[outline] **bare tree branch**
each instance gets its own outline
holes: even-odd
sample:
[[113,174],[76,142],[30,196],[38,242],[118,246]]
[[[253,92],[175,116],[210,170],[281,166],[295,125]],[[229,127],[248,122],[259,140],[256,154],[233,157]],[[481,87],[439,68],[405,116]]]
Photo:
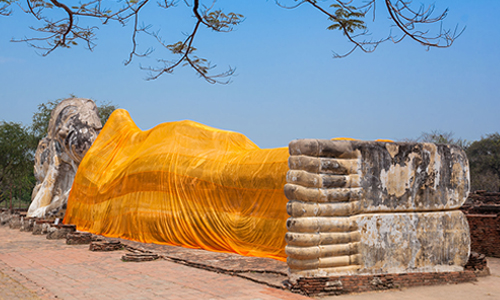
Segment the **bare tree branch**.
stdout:
[[358,49],[368,53],[375,51],[378,45],[390,40],[395,43],[402,41],[405,37],[409,37],[420,44],[427,47],[445,48],[451,46],[455,40],[464,30],[458,31],[457,26],[454,31],[450,30],[443,30],[442,24],[437,34],[431,35],[429,29],[424,30],[418,29],[423,25],[430,25],[442,22],[446,17],[448,10],[434,16],[435,6],[433,5],[425,6],[421,4],[417,10],[412,7],[413,0],[383,0],[387,10],[389,18],[393,21],[395,27],[402,31],[402,36],[398,37],[390,33],[388,37],[375,40],[362,38],[371,35],[363,18],[371,11],[375,20],[377,0],[359,1],[352,0],[344,1],[340,0],[330,1],[335,3],[328,6],[336,11],[331,11],[323,6],[318,0],[293,0],[293,5],[285,5],[278,0],[275,2],[281,7],[289,9],[294,9],[306,3],[310,5],[326,16],[334,23],[328,29],[336,29],[341,30],[343,34],[354,47],[345,54],[341,55],[334,53],[335,58],[346,57]]
[[[156,79],[166,73],[172,73],[177,67],[188,66],[209,83],[228,83],[235,70],[231,68],[219,74],[211,74],[216,66],[194,54],[197,50],[194,46],[195,38],[202,28],[217,32],[229,32],[244,20],[242,14],[226,13],[219,9],[214,9],[216,0],[210,0],[208,7],[203,5],[201,0],[183,0],[184,4],[189,7],[195,20],[193,28],[183,41],[172,43],[164,42],[157,31],[151,31],[152,25],[139,25],[140,13],[153,1],[147,0],[84,0],[75,6],[69,6],[61,0],[26,0],[24,5],[18,0],[0,0],[0,15],[7,16],[11,14],[11,4],[15,3],[26,13],[31,15],[42,25],[30,28],[43,36],[27,37],[13,41],[24,42],[33,47],[44,51],[43,56],[50,54],[58,48],[70,48],[82,40],[90,51],[94,48],[97,26],[80,26],[79,21],[97,21],[104,25],[114,21],[125,26],[131,20],[132,26],[132,47],[124,64],[129,65],[135,57],[141,58],[152,55],[154,49],[148,48],[142,52],[139,48],[139,38],[152,36],[168,54],[178,56],[175,60],[157,59],[161,66],[140,68],[150,71],[149,80]],[[353,48],[343,54],[334,53],[335,58],[348,56],[357,49],[367,53],[375,51],[380,44],[389,41],[397,43],[408,37],[424,46],[442,48],[449,47],[463,31],[443,29],[441,25],[437,34],[431,34],[432,25],[440,23],[446,18],[448,10],[436,15],[434,5],[416,7],[411,0],[275,0],[278,6],[289,9],[295,9],[305,5],[311,6],[323,15],[332,23],[327,29],[341,31]],[[373,39],[364,18],[371,13],[375,21],[377,3],[384,1],[388,16],[401,35],[393,35],[391,31],[386,38]],[[164,9],[172,9],[181,0],[157,0],[158,7]]]
[[65,43],[66,45],[66,39],[67,35],[71,32],[73,25],[73,13],[66,5],[61,3],[56,0],[50,0],[55,6],[63,9],[67,12],[68,16],[68,22],[66,26],[66,30],[62,33],[60,44],[64,45]]
[[[465,28],[459,32],[457,26],[453,32],[450,30],[443,30],[442,26],[441,26],[438,34],[434,36],[429,36],[427,31],[423,32],[415,29],[418,24],[430,24],[440,22],[446,17],[448,10],[433,18],[432,15],[434,11],[434,5],[430,5],[426,10],[423,4],[417,12],[409,7],[411,1],[397,0],[394,5],[390,0],[385,0],[385,3],[390,16],[396,25],[404,34],[402,38],[397,41],[398,42],[407,36],[421,44],[428,47],[445,48],[450,47],[458,36],[462,34]],[[410,16],[406,16],[405,12],[410,13]]]
[[143,53],[141,54],[137,53],[137,33],[141,31],[142,31],[146,32],[147,28],[138,28],[139,16],[139,11],[147,4],[149,0],[146,0],[139,4],[137,8],[130,7],[131,11],[132,10],[134,18],[134,26],[132,36],[132,50],[130,51],[128,60],[125,61],[124,64],[127,65],[131,63],[134,56],[141,57],[145,57],[152,53],[152,49],[151,48],[147,50]]
[[0,5],[0,16],[10,16],[12,12],[13,11],[9,9],[10,4],[11,6],[11,1],[9,0],[2,0],[4,1],[0,1],[0,3],[5,3]]
[[190,35],[182,42],[178,42],[174,44],[168,45],[162,40],[158,33],[151,33],[163,47],[169,49],[172,53],[180,55],[179,59],[171,62],[164,60],[158,60],[165,65],[160,68],[147,67],[142,69],[149,70],[151,74],[148,80],[153,80],[158,78],[165,73],[172,73],[174,69],[184,62],[184,65],[188,65],[197,72],[199,76],[203,78],[208,82],[212,84],[218,83],[223,84],[228,84],[230,80],[221,81],[220,78],[228,78],[234,74],[235,69],[231,68],[224,72],[210,76],[208,72],[216,66],[213,66],[205,59],[192,55],[196,48],[193,47],[193,41],[199,29],[202,24],[211,29],[219,32],[224,31],[226,32],[231,30],[232,26],[242,22],[237,19],[239,15],[235,17],[234,15],[223,16],[218,13],[216,18],[207,13],[210,8],[206,9],[202,15],[199,10],[199,1],[195,0],[193,4],[192,10],[197,20],[195,26]]
[[[347,38],[354,46],[350,51],[345,54],[341,55],[334,53],[334,58],[340,58],[345,57],[351,54],[354,50],[359,49],[366,53],[370,53],[376,50],[379,44],[388,40],[388,38],[372,41],[374,40],[368,40],[358,41],[354,38],[357,36],[364,36],[368,34],[368,31],[366,30],[366,26],[362,25],[363,23],[358,23],[362,26],[357,26],[357,28],[365,30],[354,37],[352,34],[356,28],[349,28],[349,21],[354,19],[349,19],[349,15],[346,16],[342,13],[346,4],[343,2],[339,9],[338,6],[334,4],[332,6],[337,8],[335,15],[327,11],[318,5],[317,1],[311,0],[304,0],[324,14],[328,16],[330,20],[334,22],[339,27],[334,27],[331,29],[341,29],[343,33]],[[359,11],[359,9],[367,8],[364,4],[361,8],[350,6],[349,7],[351,11]],[[354,17],[363,17],[367,12],[358,12]],[[360,21],[355,19],[353,20]]]

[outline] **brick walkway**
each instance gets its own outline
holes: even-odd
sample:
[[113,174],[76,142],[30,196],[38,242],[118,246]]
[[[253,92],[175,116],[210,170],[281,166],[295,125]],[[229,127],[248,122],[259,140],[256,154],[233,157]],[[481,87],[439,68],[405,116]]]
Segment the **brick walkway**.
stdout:
[[[64,240],[48,240],[43,236],[12,230],[5,226],[0,226],[0,300],[7,299],[124,299],[232,299],[273,300],[278,299],[305,300],[310,298],[273,288],[238,277],[204,270],[164,260],[137,263],[120,261],[126,251],[104,252],[90,252],[87,245],[66,245]],[[500,299],[500,259],[488,258],[492,276],[478,278],[478,282],[453,285],[423,287],[350,295],[324,297],[319,299],[387,300],[392,299],[450,300],[473,299]],[[222,269],[233,270],[254,270],[267,269],[271,271],[281,271],[281,263],[270,263],[264,260],[252,260],[245,258],[234,258],[232,254],[205,253],[201,250],[161,247],[142,244],[146,250],[154,250],[170,257],[186,260]]]
[[36,294],[36,293],[31,291],[21,284],[21,283],[0,271],[0,299],[40,299]]
[[0,299],[113,299],[250,299],[272,300],[279,299],[311,299],[306,297],[252,282],[245,279],[194,268],[163,260],[137,263],[120,261],[124,251],[106,252],[90,252],[87,245],[66,245],[64,240],[48,240],[43,236],[35,236],[28,232],[23,232],[0,226]]

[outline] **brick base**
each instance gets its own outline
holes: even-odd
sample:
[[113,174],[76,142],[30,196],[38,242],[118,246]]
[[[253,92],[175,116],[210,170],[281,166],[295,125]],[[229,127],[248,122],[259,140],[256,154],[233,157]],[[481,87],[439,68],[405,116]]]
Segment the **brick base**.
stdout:
[[476,191],[475,193],[471,193],[461,209],[466,215],[470,227],[471,245],[471,250],[480,253],[484,254],[487,256],[500,257],[500,192],[496,192]]
[[388,274],[374,275],[339,276],[331,277],[307,278],[300,278],[296,284],[290,286],[291,291],[311,296],[336,295],[363,292],[393,289],[397,289],[406,287],[440,285],[445,284],[454,284],[475,281],[477,281],[474,271],[464,271],[462,272],[439,272],[417,273]]
[[496,257],[500,257],[500,215],[488,215],[470,214],[466,216],[470,227],[471,243],[471,250],[489,256]]

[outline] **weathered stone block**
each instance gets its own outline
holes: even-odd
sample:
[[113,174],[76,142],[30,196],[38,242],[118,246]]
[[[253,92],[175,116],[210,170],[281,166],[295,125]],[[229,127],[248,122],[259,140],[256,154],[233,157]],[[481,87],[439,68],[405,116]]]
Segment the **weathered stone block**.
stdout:
[[363,204],[365,212],[390,211],[425,211],[458,209],[465,201],[468,195],[470,185],[468,160],[464,151],[457,146],[426,143],[384,143],[370,142],[362,143],[358,142],[354,147],[360,151],[360,167],[361,185],[363,189],[364,199]]
[[363,267],[358,271],[362,273],[399,273],[422,272],[441,272],[462,271],[464,266],[467,262],[470,249],[470,240],[468,224],[465,215],[460,211],[445,211],[441,212],[397,213],[366,214],[357,216],[357,222],[360,234],[360,253],[363,258]]
[[11,217],[11,214],[7,211],[2,211],[0,214],[0,225],[6,225],[8,224]]
[[[433,144],[319,140],[308,139],[294,141],[289,144],[290,157],[285,194],[289,200],[286,211],[291,216],[287,222],[286,247],[291,283],[300,278],[356,274],[371,274],[462,271],[468,257],[470,244],[469,227],[463,214],[457,210],[465,201],[469,190],[469,170],[467,158],[463,150],[454,146]],[[387,287],[390,283],[373,282],[375,288]]]
[[9,228],[14,229],[20,229],[21,225],[21,219],[19,215],[11,215],[11,216],[9,220]]
[[66,244],[70,245],[89,244],[91,243],[93,238],[91,233],[85,232],[71,232],[73,233],[69,233],[66,237]]
[[21,217],[21,224],[20,231],[28,232],[32,232],[34,227],[35,219],[27,217]]
[[111,241],[107,242],[103,241],[95,241],[90,243],[89,248],[90,251],[112,251],[121,250],[125,247],[118,241]]
[[[302,193],[306,193],[304,187],[309,189],[308,194],[315,193],[329,193],[322,190],[334,187],[341,188],[354,188],[357,182],[348,183],[347,177],[329,175],[328,168],[319,167],[319,162],[314,163],[305,163],[315,159],[319,160],[330,159],[333,164],[349,166],[343,168],[343,173],[352,177],[359,174],[360,186],[363,191],[363,207],[366,212],[387,211],[427,211],[459,208],[466,200],[470,187],[468,160],[464,151],[457,146],[426,143],[398,143],[347,141],[313,140],[298,140],[290,143],[289,148],[292,155],[289,160],[290,171],[287,176],[287,183],[302,186]],[[334,151],[318,150],[318,146],[327,149],[338,149]],[[289,197],[291,193],[290,187],[284,189]],[[328,158],[320,157],[321,153],[328,153]],[[355,159],[341,159],[343,156],[355,157]],[[289,198],[294,201],[302,199]],[[308,157],[303,155],[309,155],[314,157]],[[315,150],[304,150],[310,148]]]
[[76,229],[74,225],[55,225],[51,227],[50,228],[48,233],[46,236],[47,239],[66,239],[68,234],[75,232]]
[[34,220],[32,228],[33,235],[43,235],[48,233],[50,228],[53,223],[53,221],[49,220]]

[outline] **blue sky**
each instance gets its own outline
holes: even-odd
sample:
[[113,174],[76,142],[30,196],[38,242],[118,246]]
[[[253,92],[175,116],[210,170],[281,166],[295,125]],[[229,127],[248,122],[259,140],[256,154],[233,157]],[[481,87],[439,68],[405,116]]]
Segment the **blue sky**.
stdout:
[[[102,26],[98,32],[97,46],[93,52],[77,47],[70,49],[59,49],[45,58],[23,43],[11,43],[10,39],[36,35],[27,28],[34,20],[17,9],[11,17],[0,17],[0,120],[29,123],[39,103],[75,95],[105,102],[109,101],[127,110],[140,128],[146,130],[162,122],[189,119],[215,127],[243,133],[261,147],[280,147],[297,138],[317,138],[350,137],[366,140],[381,138],[399,140],[418,137],[422,133],[434,130],[453,131],[457,137],[476,141],[486,134],[500,131],[500,54],[500,36],[497,23],[500,1],[494,0],[471,1],[459,0],[436,1],[437,10],[449,7],[449,11],[444,27],[467,26],[466,30],[451,48],[429,50],[408,39],[399,44],[385,43],[370,55],[357,51],[345,59],[332,59],[332,50],[340,52],[347,50],[349,45],[340,33],[326,30],[329,24],[322,14],[306,6],[293,10],[283,10],[270,0],[220,0],[215,6],[245,15],[245,21],[232,32],[223,34],[202,30],[195,42],[200,56],[208,58],[223,70],[229,66],[236,67],[237,74],[229,85],[212,85],[199,78],[189,68],[179,69],[154,81],[146,81],[147,74],[138,67],[154,64],[154,59],[166,54],[150,38],[139,39],[141,49],[156,48],[151,59],[138,59],[126,67],[122,64],[131,48],[131,28],[114,25]],[[180,0],[178,7],[165,12],[152,8],[142,16],[143,22],[153,24],[168,42],[176,42],[192,29],[194,22],[191,13]],[[385,36],[391,29],[380,4],[380,13],[372,30],[376,36]]]

